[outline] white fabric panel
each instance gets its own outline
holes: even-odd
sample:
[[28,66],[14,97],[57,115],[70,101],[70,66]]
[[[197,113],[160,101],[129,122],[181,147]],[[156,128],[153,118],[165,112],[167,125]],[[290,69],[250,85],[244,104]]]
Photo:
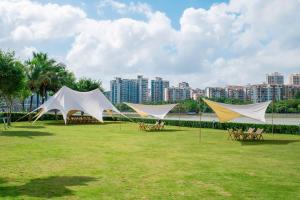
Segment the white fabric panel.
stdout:
[[99,89],[97,89],[87,92],[81,92],[75,91],[65,86],[64,86],[47,101],[38,108],[42,109],[42,113],[39,117],[47,112],[51,110],[57,109],[62,113],[65,123],[67,122],[67,115],[69,111],[76,110],[82,111],[86,113],[100,121],[103,122],[103,110],[111,110],[115,112],[120,113],[120,111],[112,105],[112,104],[104,95]]
[[133,109],[142,116],[143,116],[145,112],[145,114],[150,115],[156,118],[160,119],[164,119],[168,112],[174,108],[177,104],[173,104],[159,105],[146,105],[142,104],[124,103]]
[[267,108],[272,101],[266,101],[268,102],[259,103],[244,105],[237,105],[227,104],[215,102],[215,103],[220,105],[230,110],[238,113],[244,116],[254,119],[264,122],[266,121],[265,118],[265,113],[267,109]]

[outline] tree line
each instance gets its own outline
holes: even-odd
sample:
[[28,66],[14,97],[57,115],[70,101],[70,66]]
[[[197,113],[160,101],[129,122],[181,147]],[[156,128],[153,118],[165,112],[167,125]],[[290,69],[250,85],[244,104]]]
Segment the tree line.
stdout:
[[[78,91],[89,91],[98,88],[103,91],[102,82],[100,81],[87,78],[83,78],[76,80],[74,73],[68,70],[66,66],[49,57],[48,54],[40,52],[34,52],[31,58],[25,61],[18,60],[13,51],[9,51],[5,52],[0,49],[0,101],[3,100],[6,106],[7,115],[9,124],[10,122],[11,115],[14,102],[18,100],[22,102],[23,111],[25,111],[25,100],[30,97],[30,101],[29,112],[32,112],[34,96],[37,98],[37,107],[39,106],[40,98],[43,104],[50,94],[51,95],[55,93],[63,86],[67,86]],[[3,107],[1,111],[5,111]]]

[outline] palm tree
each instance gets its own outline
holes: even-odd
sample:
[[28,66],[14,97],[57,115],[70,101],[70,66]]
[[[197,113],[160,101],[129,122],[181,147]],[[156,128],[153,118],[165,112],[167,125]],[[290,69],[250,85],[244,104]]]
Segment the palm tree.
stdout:
[[[33,56],[32,59],[28,60],[25,62],[27,66],[26,75],[27,73],[28,86],[31,92],[30,107],[29,112],[33,111],[32,110],[32,108],[33,96],[35,92],[37,95],[37,108],[39,105],[39,94],[42,94],[43,100],[43,102],[47,92],[47,88],[51,81],[52,72],[51,71],[52,67],[56,64],[55,60],[51,59],[49,59],[48,55],[45,53],[39,53],[33,52]],[[30,118],[31,121],[31,115],[29,118]]]

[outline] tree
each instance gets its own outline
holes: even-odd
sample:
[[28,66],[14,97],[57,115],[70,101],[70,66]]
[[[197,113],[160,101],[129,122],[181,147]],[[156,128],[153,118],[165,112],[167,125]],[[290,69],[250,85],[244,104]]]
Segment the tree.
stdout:
[[15,55],[14,52],[4,52],[0,50],[0,90],[1,96],[3,96],[5,100],[6,104],[8,108],[8,123],[10,126],[11,120],[11,116],[13,104],[14,99],[18,97],[19,94],[25,86],[25,74],[24,67],[21,62],[20,62],[15,59]]
[[295,99],[300,99],[300,91],[297,91],[296,96],[295,94]]
[[29,97],[31,96],[31,92],[29,88],[28,88],[26,84],[25,86],[20,92],[18,96],[22,104],[22,111],[25,112],[25,100]]
[[52,77],[51,82],[51,83],[48,88],[50,92],[55,93],[63,86],[67,86],[73,89],[76,89],[76,81],[75,77],[73,73],[67,70],[65,65],[61,63],[60,63],[55,66],[54,65],[55,76]]
[[99,89],[102,91],[104,91],[103,87],[102,86],[102,82],[98,80],[93,80],[89,78],[82,78],[76,83],[76,87],[75,89],[79,91],[85,92],[86,91],[90,91],[98,88]]

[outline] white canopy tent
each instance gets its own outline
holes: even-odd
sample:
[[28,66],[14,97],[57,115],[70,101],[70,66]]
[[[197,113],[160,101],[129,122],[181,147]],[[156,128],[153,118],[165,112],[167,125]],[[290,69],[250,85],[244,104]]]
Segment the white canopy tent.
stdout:
[[243,116],[257,120],[264,122],[266,121],[265,118],[265,113],[271,101],[264,102],[260,103],[251,104],[243,105],[236,105],[220,103],[208,100],[209,99],[203,99],[203,101],[213,109],[217,116],[220,121],[221,122],[225,122]]
[[57,93],[50,97],[48,101],[47,101],[35,110],[41,110],[36,116],[35,121],[41,117],[42,115],[51,110],[60,110],[66,125],[67,121],[67,117],[79,111],[83,111],[93,117],[99,121],[103,122],[103,111],[115,112],[121,114],[119,110],[112,105],[112,104],[104,95],[99,89],[97,89],[87,92],[79,92],[71,89],[65,86],[63,86]]
[[141,117],[145,117],[150,116],[160,119],[164,119],[165,117],[177,104],[173,104],[157,105],[146,105],[142,104],[124,103],[127,105],[137,112]]

